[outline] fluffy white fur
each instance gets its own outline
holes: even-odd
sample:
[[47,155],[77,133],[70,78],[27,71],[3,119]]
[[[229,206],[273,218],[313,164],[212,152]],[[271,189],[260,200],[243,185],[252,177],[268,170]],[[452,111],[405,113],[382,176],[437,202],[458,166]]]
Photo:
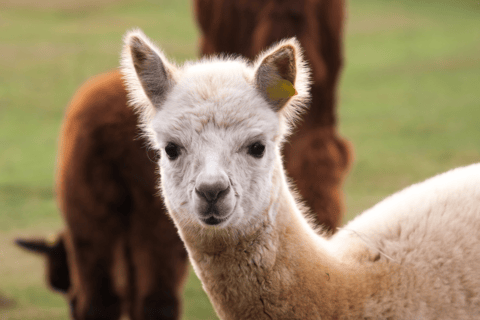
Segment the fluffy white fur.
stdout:
[[[122,68],[132,100],[143,114],[154,145],[161,150],[161,189],[167,207],[188,250],[191,261],[220,318],[225,319],[479,319],[480,309],[480,164],[454,170],[408,188],[386,199],[354,220],[330,239],[316,233],[309,225],[290,190],[283,169],[280,153],[281,143],[291,123],[292,116],[298,113],[308,98],[308,72],[295,39],[282,42],[262,54],[252,66],[242,60],[215,58],[187,64],[181,68],[169,63],[160,51],[138,30],[126,35]],[[280,77],[288,78],[292,69],[296,74],[294,85],[299,94],[284,103],[269,101],[263,90],[265,81]],[[214,190],[217,194],[216,202],[209,204],[199,190]],[[266,146],[262,157],[252,157],[255,143]],[[165,87],[157,97],[153,88],[163,83]],[[166,151],[173,145],[178,152],[176,158]],[[271,74],[259,74],[259,70],[270,70]],[[210,224],[205,217],[216,218]]]

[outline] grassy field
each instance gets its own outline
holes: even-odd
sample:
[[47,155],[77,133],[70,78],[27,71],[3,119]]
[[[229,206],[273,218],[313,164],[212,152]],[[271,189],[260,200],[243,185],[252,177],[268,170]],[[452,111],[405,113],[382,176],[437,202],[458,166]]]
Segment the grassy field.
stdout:
[[[117,67],[122,36],[127,29],[139,26],[179,62],[197,56],[197,34],[189,1],[44,0],[0,0],[0,149],[0,294],[14,300],[16,306],[0,309],[0,319],[68,319],[68,308],[62,297],[49,291],[44,284],[43,261],[14,247],[12,241],[16,236],[25,235],[45,236],[59,229],[62,223],[54,201],[52,190],[57,138],[64,109],[78,86],[91,76]],[[347,208],[346,221],[391,193],[440,172],[459,166],[480,161],[480,6],[477,0],[429,0],[423,1],[364,0],[349,2],[346,38],[346,64],[341,82],[339,110],[340,132],[352,142],[355,148],[355,162],[345,185]],[[185,319],[217,319],[198,281],[192,271],[185,292]]]

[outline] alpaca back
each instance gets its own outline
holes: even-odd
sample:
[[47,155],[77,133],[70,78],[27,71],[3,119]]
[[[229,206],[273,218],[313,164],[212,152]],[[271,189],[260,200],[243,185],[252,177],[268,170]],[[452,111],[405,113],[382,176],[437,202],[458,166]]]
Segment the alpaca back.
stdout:
[[370,302],[372,314],[388,316],[388,311],[381,310],[378,306],[392,306],[392,298],[398,299],[398,307],[413,312],[404,314],[406,318],[415,318],[423,314],[423,318],[450,319],[455,318],[468,319],[474,310],[480,310],[480,163],[450,171],[409,187],[387,198],[352,221],[331,239],[332,250],[343,255],[340,248],[344,248],[343,256],[351,255],[352,251],[358,250],[356,257],[362,256],[360,252],[367,251],[372,259],[401,269],[394,276],[392,283],[391,294],[374,296]]

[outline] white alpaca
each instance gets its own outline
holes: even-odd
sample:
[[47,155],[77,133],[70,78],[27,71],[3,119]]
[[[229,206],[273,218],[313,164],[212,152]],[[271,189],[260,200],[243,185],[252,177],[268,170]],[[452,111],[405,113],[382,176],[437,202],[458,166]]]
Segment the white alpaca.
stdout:
[[354,220],[330,239],[318,234],[310,227],[289,188],[283,171],[280,148],[292,120],[308,97],[308,73],[296,41],[292,39],[280,43],[263,54],[251,65],[240,59],[212,58],[178,67],[168,62],[162,53],[139,30],[126,35],[122,69],[133,102],[144,117],[145,127],[152,139],[153,146],[161,150],[161,189],[167,207],[188,250],[191,261],[220,318],[225,319],[480,319],[480,164],[454,170],[408,188],[386,199]]

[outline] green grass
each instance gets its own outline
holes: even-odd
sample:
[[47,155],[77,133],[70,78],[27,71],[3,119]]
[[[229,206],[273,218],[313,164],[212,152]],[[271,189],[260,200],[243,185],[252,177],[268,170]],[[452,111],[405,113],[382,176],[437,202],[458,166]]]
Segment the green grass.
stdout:
[[445,170],[480,160],[480,130],[476,120],[480,114],[480,25],[478,21],[480,6],[472,1],[455,2],[445,1],[426,3],[406,0],[402,2],[366,0],[360,5],[351,2],[346,47],[347,59],[341,87],[340,120],[341,132],[353,142],[356,150],[356,160],[346,184],[348,212],[347,220],[387,195],[408,185]]
[[[0,310],[0,319],[66,319],[69,312],[62,297],[49,291],[44,284],[43,260],[13,247],[12,241],[16,236],[27,235],[45,236],[60,229],[62,222],[54,201],[53,180],[58,133],[65,107],[79,85],[91,76],[117,67],[123,35],[128,28],[139,27],[160,44],[170,56],[181,62],[197,55],[198,38],[189,1],[98,1],[45,1],[21,0],[16,6],[13,0],[0,0],[0,177],[0,293],[17,301],[14,308]],[[339,120],[340,132],[355,146],[355,161],[345,185],[347,200],[346,221],[391,193],[440,172],[480,160],[480,25],[479,21],[480,5],[476,0],[403,1],[381,0],[364,0],[349,2],[346,36],[346,63],[340,87]],[[217,319],[198,281],[192,271],[184,293],[185,319]]]

